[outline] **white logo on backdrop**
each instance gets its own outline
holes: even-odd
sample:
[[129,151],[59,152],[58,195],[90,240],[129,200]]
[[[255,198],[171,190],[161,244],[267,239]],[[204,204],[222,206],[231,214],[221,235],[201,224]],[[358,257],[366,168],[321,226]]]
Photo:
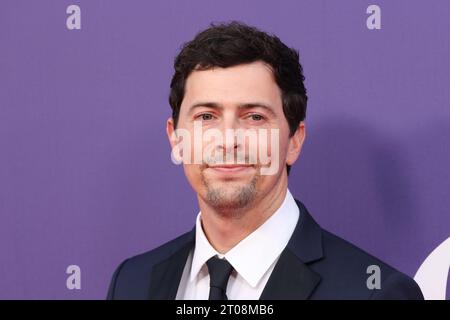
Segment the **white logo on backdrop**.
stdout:
[[377,30],[381,29],[381,10],[379,6],[377,5],[369,5],[367,8],[366,13],[371,15],[367,18],[366,23],[366,25],[369,30]]
[[69,265],[66,270],[66,274],[70,274],[69,275],[66,280],[66,285],[67,289],[72,290],[76,289],[79,290],[81,289],[81,268],[77,265]]
[[66,14],[71,14],[67,17],[66,22],[67,29],[72,30],[77,30],[81,29],[81,10],[79,6],[77,5],[69,5],[66,10]]
[[414,277],[414,279],[420,287],[426,300],[446,300],[446,292],[447,282],[450,266],[450,236],[436,248],[429,255],[422,264]]

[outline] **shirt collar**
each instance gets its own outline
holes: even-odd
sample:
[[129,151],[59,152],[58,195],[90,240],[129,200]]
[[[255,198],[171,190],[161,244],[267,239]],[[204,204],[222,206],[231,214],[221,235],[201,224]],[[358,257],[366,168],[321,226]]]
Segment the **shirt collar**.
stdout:
[[299,209],[291,193],[287,190],[285,198],[279,209],[259,227],[224,255],[219,254],[212,246],[209,242],[204,233],[201,224],[201,212],[197,215],[196,224],[196,239],[190,275],[190,281],[194,280],[210,258],[216,255],[220,257],[225,257],[239,275],[243,277],[252,287],[256,287],[264,275],[279,256],[286,246],[294,230],[299,218]]

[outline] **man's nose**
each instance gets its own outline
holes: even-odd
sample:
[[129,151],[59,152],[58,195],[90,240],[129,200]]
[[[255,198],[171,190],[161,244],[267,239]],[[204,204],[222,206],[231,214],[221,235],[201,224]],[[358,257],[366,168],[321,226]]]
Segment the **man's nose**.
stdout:
[[217,146],[226,154],[230,153],[234,153],[241,148],[238,140],[236,136],[236,131],[240,128],[239,119],[234,116],[230,115],[225,117],[222,123],[221,129],[223,140],[221,146]]

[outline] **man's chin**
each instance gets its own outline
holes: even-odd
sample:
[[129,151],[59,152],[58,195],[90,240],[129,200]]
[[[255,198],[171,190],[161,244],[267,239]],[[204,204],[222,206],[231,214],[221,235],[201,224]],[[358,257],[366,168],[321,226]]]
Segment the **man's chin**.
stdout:
[[237,184],[232,187],[227,182],[228,186],[221,187],[220,184],[224,183],[218,183],[211,187],[207,191],[206,200],[210,205],[218,210],[225,211],[236,210],[244,208],[251,204],[255,198],[256,192],[255,186],[252,184],[248,184],[241,186]]

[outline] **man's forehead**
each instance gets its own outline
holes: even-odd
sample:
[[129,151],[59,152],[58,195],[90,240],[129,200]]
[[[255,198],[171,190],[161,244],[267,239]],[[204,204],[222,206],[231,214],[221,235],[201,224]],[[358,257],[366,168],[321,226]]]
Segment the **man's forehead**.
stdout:
[[277,103],[281,96],[281,92],[275,81],[271,70],[264,64],[260,62],[255,62],[250,64],[240,65],[227,68],[220,68],[216,67],[208,70],[199,70],[193,71],[187,79],[183,104],[185,103],[192,104],[198,101],[207,101],[225,105],[227,102],[231,102],[235,105],[251,102],[260,102],[271,105]]
[[[257,61],[249,63],[236,65],[224,68],[216,66],[206,69],[194,69],[187,78],[187,84],[195,84],[200,81],[206,81],[210,83],[212,81],[220,81],[234,80],[232,81],[241,80],[256,80],[274,82],[273,72],[270,66],[261,61]],[[195,81],[188,81],[193,80]]]

